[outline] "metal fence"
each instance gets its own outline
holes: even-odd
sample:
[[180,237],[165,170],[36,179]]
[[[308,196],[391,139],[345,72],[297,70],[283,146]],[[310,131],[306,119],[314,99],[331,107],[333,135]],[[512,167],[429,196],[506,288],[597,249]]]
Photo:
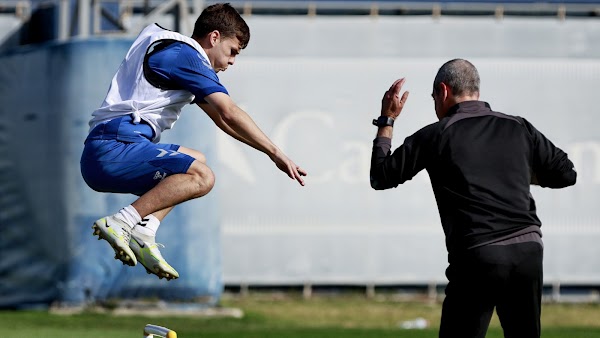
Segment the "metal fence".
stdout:
[[[299,1],[265,0],[260,1],[244,0],[230,0],[229,2],[247,17],[252,15],[285,16],[391,16],[431,16],[435,18],[442,16],[492,16],[499,21],[506,16],[554,17],[564,20],[569,17],[582,17],[595,18],[600,17],[600,0],[548,0],[544,1],[526,0],[472,0],[408,1],[386,0],[373,1],[357,0],[346,1],[326,0]],[[24,23],[39,20],[39,16],[54,17],[44,29],[49,38],[63,41],[73,38],[86,38],[93,35],[120,34],[136,34],[139,28],[166,14],[171,15],[175,30],[190,34],[196,18],[205,6],[221,1],[189,0],[52,0],[48,1],[2,0],[0,4],[0,13],[13,15]]]

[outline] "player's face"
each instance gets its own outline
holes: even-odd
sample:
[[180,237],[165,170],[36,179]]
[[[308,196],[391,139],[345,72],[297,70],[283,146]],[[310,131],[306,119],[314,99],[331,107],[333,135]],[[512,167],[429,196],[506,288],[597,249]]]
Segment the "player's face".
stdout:
[[216,44],[214,49],[213,68],[215,72],[224,71],[228,68],[229,65],[233,65],[237,56],[241,52],[240,43],[237,37],[231,38],[220,38]]

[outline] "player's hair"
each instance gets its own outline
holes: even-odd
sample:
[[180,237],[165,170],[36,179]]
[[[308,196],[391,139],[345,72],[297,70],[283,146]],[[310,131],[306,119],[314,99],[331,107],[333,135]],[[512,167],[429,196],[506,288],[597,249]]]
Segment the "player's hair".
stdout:
[[194,27],[193,36],[197,38],[202,38],[207,34],[215,30],[219,31],[223,38],[230,38],[237,37],[240,42],[240,45],[242,49],[247,46],[250,38],[250,31],[248,26],[237,10],[228,3],[219,3],[208,6],[204,9],[196,21]]
[[439,70],[435,78],[433,86],[434,93],[438,91],[439,86],[442,82],[449,86],[452,92],[455,96],[472,95],[479,92],[480,88],[480,78],[477,70],[473,64],[466,60],[462,59],[454,59],[445,63]]

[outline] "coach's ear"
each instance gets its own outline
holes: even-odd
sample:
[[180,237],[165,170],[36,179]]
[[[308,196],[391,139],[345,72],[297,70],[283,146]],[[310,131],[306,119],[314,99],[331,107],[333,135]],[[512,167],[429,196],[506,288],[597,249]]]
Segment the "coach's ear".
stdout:
[[442,81],[439,85],[438,91],[440,100],[440,102],[446,102],[449,98],[450,96],[454,96],[453,95],[451,88],[443,82]]
[[451,94],[450,91],[450,87],[445,84],[446,83],[441,82],[436,88],[434,85],[434,90],[432,94],[433,100],[434,98],[434,103],[436,115],[440,120],[445,117],[446,114],[451,105],[449,103],[449,99]]

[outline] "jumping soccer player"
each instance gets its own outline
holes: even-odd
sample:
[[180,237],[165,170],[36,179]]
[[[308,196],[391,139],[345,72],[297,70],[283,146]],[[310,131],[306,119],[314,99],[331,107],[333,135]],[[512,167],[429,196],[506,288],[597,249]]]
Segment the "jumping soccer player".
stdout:
[[247,46],[250,36],[249,27],[237,11],[229,4],[214,4],[204,9],[197,20],[191,38],[153,24],[146,27],[133,43],[116,73],[103,103],[92,115],[90,129],[81,158],[81,173],[88,186],[99,192],[138,194],[138,199],[115,214],[98,219],[93,225],[94,234],[105,240],[113,247],[117,259],[132,267],[140,261],[148,272],[168,280],[180,277],[177,271],[165,261],[160,252],[155,237],[160,223],[173,207],[183,202],[204,196],[213,188],[215,178],[202,152],[178,145],[158,143],[162,132],[173,127],[185,105],[195,102],[210,117],[219,128],[234,138],[268,155],[278,168],[303,186],[306,172],[285,155],[259,128],[247,113],[235,104],[216,74],[234,64],[236,56]]

